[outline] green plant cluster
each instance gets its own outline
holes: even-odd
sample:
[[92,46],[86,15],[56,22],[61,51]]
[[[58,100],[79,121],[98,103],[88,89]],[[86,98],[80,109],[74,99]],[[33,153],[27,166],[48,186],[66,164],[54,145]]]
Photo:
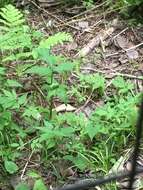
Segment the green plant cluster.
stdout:
[[[16,161],[22,157],[23,153],[27,151],[36,154],[40,153],[42,162],[49,164],[62,159],[68,161],[73,167],[78,169],[83,172],[84,170],[89,169],[103,173],[107,173],[109,169],[118,156],[116,152],[121,152],[123,148],[128,143],[128,138],[133,136],[137,110],[136,107],[139,97],[133,94],[134,87],[131,83],[127,82],[121,77],[116,77],[111,84],[115,91],[114,95],[104,98],[106,81],[103,75],[97,74],[93,74],[85,75],[77,73],[78,82],[70,85],[68,80],[71,72],[75,72],[79,63],[61,55],[55,55],[52,50],[57,45],[72,41],[72,37],[68,33],[61,32],[47,38],[40,32],[35,30],[28,26],[21,12],[11,5],[7,5],[6,7],[2,8],[0,13],[1,17],[0,22],[0,51],[1,55],[0,70],[0,158],[6,171],[11,174],[18,172],[19,167]],[[103,106],[98,107],[87,119],[84,114],[66,113],[57,113],[54,108],[54,104],[56,100],[62,104],[68,105],[72,96],[75,100],[75,105],[79,105],[88,98],[90,93],[93,99],[97,99],[103,97],[105,102]],[[45,190],[46,188],[42,180],[38,175],[32,172],[32,176],[35,180],[34,190],[38,189]],[[27,184],[19,184],[16,190],[28,189]]]
[[109,0],[107,4],[108,4],[107,7],[111,10],[115,11],[116,13],[117,9],[119,11],[121,16],[125,19],[129,21],[127,22],[132,25],[135,24],[142,23],[143,13],[142,15],[143,9],[143,1],[141,0],[120,0],[115,2],[111,0]]

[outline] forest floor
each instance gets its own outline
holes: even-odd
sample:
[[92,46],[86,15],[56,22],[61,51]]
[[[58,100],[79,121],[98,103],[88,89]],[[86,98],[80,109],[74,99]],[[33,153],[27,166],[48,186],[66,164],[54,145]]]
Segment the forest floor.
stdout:
[[[73,42],[58,46],[54,51],[57,54],[62,54],[73,59],[79,60],[80,64],[80,72],[84,74],[91,74],[98,73],[103,74],[107,82],[105,89],[106,89],[105,96],[109,95],[115,92],[112,88],[108,88],[111,84],[113,79],[118,76],[122,77],[126,80],[130,82],[135,85],[135,93],[137,94],[143,90],[143,83],[142,79],[143,73],[143,29],[142,25],[135,26],[122,18],[120,16],[116,11],[105,10],[104,3],[97,5],[92,8],[87,10],[82,7],[75,6],[70,8],[66,7],[52,7],[48,8],[39,6],[34,3],[33,5],[35,8],[32,12],[35,14],[29,14],[27,18],[30,24],[35,28],[43,32],[48,36],[62,31],[67,32],[71,34],[73,38]],[[102,105],[104,100],[102,98],[95,101],[93,94],[89,94],[84,103],[76,108],[77,104],[71,101],[71,105],[76,107],[75,113],[83,112],[87,118],[97,107]],[[93,175],[89,172],[79,174],[80,178],[90,177]],[[47,177],[47,171],[45,175],[48,186],[49,184],[53,184],[53,177],[49,176],[49,180]],[[75,177],[75,182],[77,179],[77,175],[75,171],[71,171],[72,178],[69,178],[69,181]],[[60,167],[58,170],[62,173],[61,171],[65,170],[65,166],[59,163]],[[76,78],[73,72],[71,79]],[[57,181],[54,182],[58,185]]]
[[[105,10],[104,3],[98,5],[86,10],[82,7],[75,6],[70,8],[64,7],[42,7],[32,2],[32,8],[26,12],[29,25],[31,25],[35,28],[43,32],[47,37],[61,31],[67,32],[71,34],[73,38],[73,42],[67,43],[63,45],[59,45],[54,49],[54,53],[58,54],[62,54],[73,59],[77,59],[80,63],[80,70],[82,74],[98,73],[103,74],[107,82],[105,88],[106,89],[104,96],[107,96],[113,93],[112,88],[109,88],[114,78],[120,76],[129,81],[135,85],[135,93],[140,93],[143,89],[142,79],[143,71],[143,28],[141,25],[135,26],[129,25],[128,22],[122,19],[117,12]],[[74,112],[78,113],[83,112],[87,118],[94,109],[104,103],[104,98],[98,99],[95,101],[93,94],[89,94],[84,103],[78,106],[71,101],[71,105],[75,108]],[[42,170],[42,166],[36,165],[33,158],[32,161],[28,163],[28,168],[33,168],[42,172],[46,183],[51,189],[59,184],[51,173],[51,171],[45,171],[45,167]],[[68,181],[74,181],[74,176],[78,177],[71,169],[69,172],[72,176]],[[90,172],[80,173],[81,177],[91,177]],[[73,72],[70,80],[75,80],[76,76]],[[59,168],[61,174],[65,168]],[[65,167],[64,164],[58,164],[62,167]],[[16,180],[12,176],[12,180]]]
[[[116,76],[122,76],[128,79],[132,80],[132,82],[136,84],[137,91],[142,91],[142,81],[140,81],[142,74],[143,64],[142,66],[143,58],[143,27],[139,23],[136,27],[127,20],[123,20],[117,12],[105,10],[104,3],[98,5],[86,10],[82,7],[75,6],[70,8],[66,7],[55,7],[45,8],[33,3],[33,6],[35,6],[36,10],[34,9],[31,14],[28,13],[28,22],[37,29],[43,32],[47,36],[63,31],[71,34],[74,40],[66,45],[58,46],[55,52],[65,55],[73,59],[77,59],[82,62],[81,67],[82,72],[87,73],[99,73],[104,74],[106,78],[108,78],[109,85],[112,78]],[[88,102],[90,105],[90,97]]]

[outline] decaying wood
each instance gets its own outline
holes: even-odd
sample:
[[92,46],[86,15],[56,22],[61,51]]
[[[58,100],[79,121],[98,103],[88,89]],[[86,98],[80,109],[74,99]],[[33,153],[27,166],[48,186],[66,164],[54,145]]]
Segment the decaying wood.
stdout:
[[95,37],[89,41],[89,43],[85,45],[75,57],[84,57],[91,52],[94,48],[100,44],[100,43],[102,39],[102,42],[108,38],[108,36],[110,36],[115,30],[118,23],[118,19],[114,19],[110,24],[110,27],[106,30],[102,30],[95,36],[97,37]]
[[90,53],[94,48],[100,44],[101,38],[103,42],[109,35],[110,35],[115,31],[115,27],[110,27],[109,29],[100,31],[100,32],[97,36],[90,40],[88,44],[82,48],[78,54],[76,54],[76,57],[83,57]]

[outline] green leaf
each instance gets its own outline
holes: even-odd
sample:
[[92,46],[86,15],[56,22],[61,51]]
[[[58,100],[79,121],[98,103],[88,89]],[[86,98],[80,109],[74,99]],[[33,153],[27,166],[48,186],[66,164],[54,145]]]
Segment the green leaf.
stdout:
[[99,91],[103,92],[105,84],[105,80],[103,76],[98,74],[97,72],[97,74],[93,74],[85,75],[81,74],[80,76],[80,80],[82,84],[83,87],[86,88],[84,87],[88,88],[92,88],[92,90],[94,90],[98,89]]
[[0,67],[0,75],[4,75],[5,73],[5,71],[6,69],[2,67]]
[[65,85],[60,85],[58,89],[56,89],[56,95],[65,103],[69,102],[68,101],[67,88]]
[[26,174],[30,177],[35,178],[40,178],[41,176],[39,174],[34,171],[30,171]]
[[65,63],[61,63],[57,66],[55,70],[59,73],[69,72],[72,71],[74,66],[73,63],[67,62]]
[[31,52],[21,52],[23,53],[12,54],[9,56],[8,56],[2,60],[3,62],[10,61],[20,60],[29,58],[32,54]]
[[93,139],[96,135],[101,134],[99,133],[106,134],[107,133],[107,129],[105,128],[103,127],[105,126],[100,125],[100,122],[99,124],[95,124],[94,127],[89,121],[89,123],[86,127],[87,134],[88,134],[91,140],[93,140]]
[[52,55],[50,54],[50,50],[45,48],[38,48],[37,51],[37,58],[38,58],[46,62],[47,64],[51,66],[56,64],[58,60],[57,61],[57,56]]
[[66,41],[72,41],[72,38],[70,34],[64,32],[60,32],[56,34],[52,36],[51,36],[47,39],[45,41],[45,39],[40,42],[40,48],[52,49],[50,48],[52,47],[60,43],[60,44]]
[[47,188],[44,183],[42,179],[38,179],[38,181],[37,179],[34,185],[33,190],[47,190]]
[[125,81],[123,77],[117,76],[112,82],[113,85],[118,89],[119,89],[119,92],[122,93],[126,93],[134,88],[134,85],[130,82]]
[[26,70],[25,73],[32,74],[36,74],[42,76],[46,76],[51,75],[51,69],[47,67],[41,66],[34,66],[31,68]]
[[[3,89],[3,92],[5,96],[13,98],[13,96],[12,92],[8,91]],[[15,97],[14,96],[14,98],[15,98]]]
[[66,160],[69,160],[73,162],[75,165],[77,167],[82,171],[86,169],[87,168],[89,164],[89,160],[83,155],[79,153],[77,156],[73,156],[69,155],[64,156],[65,161]]
[[14,148],[20,147],[19,146],[19,144],[17,143],[13,143],[9,145]]
[[67,137],[73,135],[74,131],[75,131],[74,128],[70,127],[65,127],[63,128],[62,129],[61,127],[60,132],[62,135],[63,136]]
[[18,171],[18,167],[14,162],[10,161],[5,161],[4,164],[6,171],[10,173],[11,174],[16,173]]
[[34,119],[39,120],[41,119],[41,115],[36,107],[32,106],[31,106],[26,109],[25,110],[23,114],[23,116],[31,117],[31,115]]
[[30,190],[30,189],[27,184],[23,183],[21,183],[17,185],[15,189],[16,190]]
[[18,104],[21,105],[25,104],[27,100],[27,94],[25,94],[19,97],[18,98]]
[[17,103],[15,98],[11,97],[4,97],[0,96],[0,103],[4,109],[9,108],[19,108],[18,104]]
[[8,86],[11,87],[22,87],[22,85],[18,82],[16,80],[12,80],[8,79],[7,82]]

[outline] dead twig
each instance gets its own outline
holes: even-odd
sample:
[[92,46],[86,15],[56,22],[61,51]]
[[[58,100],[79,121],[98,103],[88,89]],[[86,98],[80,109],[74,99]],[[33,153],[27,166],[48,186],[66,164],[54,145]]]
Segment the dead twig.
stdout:
[[89,15],[91,16],[87,16],[83,18],[72,20],[69,21],[58,25],[54,27],[56,27],[56,28],[64,26],[66,24],[70,24],[78,22],[92,18],[96,17],[93,15]]
[[27,0],[30,2],[41,11],[45,12],[47,14],[52,17],[56,20],[58,21],[58,24],[60,22],[66,25],[67,26],[68,26],[74,29],[78,30],[80,29],[69,24],[67,24],[62,20],[53,14],[44,9],[39,6],[34,2],[31,0]]
[[[129,74],[116,72],[115,73],[111,72],[110,71],[110,75],[115,76],[120,76],[129,78],[134,79],[143,80],[143,77],[141,76],[137,76]],[[99,70],[91,68],[85,67],[80,70],[89,70],[95,72],[101,73],[102,74],[106,74],[106,72]],[[109,73],[108,76],[109,78]],[[106,79],[106,76],[105,77]]]
[[39,87],[38,85],[37,87],[37,84],[33,82],[34,87],[35,87],[42,96],[43,98],[47,98],[46,97],[42,91]]
[[105,55],[105,58],[111,57],[117,55],[118,55],[124,51],[119,51],[117,52]]
[[140,43],[127,49],[121,50],[117,52],[111,54],[105,55],[106,58],[109,57],[116,55],[119,55],[120,53],[124,53],[137,48],[143,45],[143,42]]
[[92,9],[87,9],[86,11],[82,12],[77,15],[74,16],[69,19],[68,19],[64,22],[68,22],[76,18],[86,14],[95,10],[101,7],[106,4],[106,1],[104,1],[104,2],[98,5],[91,8]]
[[128,27],[127,27],[121,31],[112,38],[113,40],[123,33],[127,30],[128,30]]
[[126,52],[137,48],[143,45],[143,42],[140,43],[134,46],[124,50],[126,51]]
[[24,176],[25,172],[30,160],[33,154],[33,151],[32,151],[23,169],[22,172],[20,179],[22,180]]
[[86,107],[89,102],[90,102],[93,92],[94,91],[92,91],[89,96],[85,103],[84,104],[84,105],[79,108],[74,112],[77,113]]

